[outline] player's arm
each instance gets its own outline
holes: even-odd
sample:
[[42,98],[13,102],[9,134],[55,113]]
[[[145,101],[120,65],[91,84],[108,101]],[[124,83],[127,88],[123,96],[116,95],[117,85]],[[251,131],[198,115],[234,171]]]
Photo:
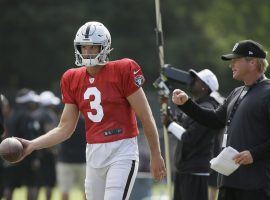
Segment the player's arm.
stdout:
[[151,154],[151,171],[155,179],[160,180],[164,177],[166,173],[165,171],[166,171],[163,158],[162,159],[157,129],[153,115],[144,92],[142,88],[139,88],[138,90],[129,96],[127,98],[129,102],[139,119],[141,120],[144,131],[144,133],[147,139],[149,146]]
[[50,147],[62,142],[70,137],[74,131],[75,130],[79,115],[79,111],[76,105],[72,104],[65,104],[65,106],[59,123],[58,126],[45,134],[35,139],[30,141],[22,139],[19,140],[23,143],[24,149],[24,157],[31,153],[32,151]]

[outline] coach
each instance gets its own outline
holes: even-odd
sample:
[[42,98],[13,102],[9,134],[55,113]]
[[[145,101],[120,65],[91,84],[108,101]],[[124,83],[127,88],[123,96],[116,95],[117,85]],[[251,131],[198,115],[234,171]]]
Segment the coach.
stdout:
[[233,90],[224,103],[215,110],[204,109],[191,100],[185,92],[178,89],[174,90],[172,98],[173,102],[188,115],[202,124],[214,128],[220,128],[225,127],[225,133],[226,145],[234,148],[240,152],[234,158],[235,162],[241,166],[229,176],[222,176],[219,200],[252,200],[256,199],[265,200],[270,199],[270,80],[265,77],[264,73],[268,67],[268,63],[266,59],[266,53],[260,44],[251,40],[245,40],[236,43],[233,48],[232,53],[224,55],[220,58],[230,61],[230,67],[232,71],[234,79],[244,82],[244,85]]

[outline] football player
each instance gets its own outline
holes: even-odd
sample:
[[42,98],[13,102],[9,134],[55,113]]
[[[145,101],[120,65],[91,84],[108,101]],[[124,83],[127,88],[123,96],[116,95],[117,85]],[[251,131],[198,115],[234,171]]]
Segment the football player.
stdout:
[[109,55],[111,50],[111,37],[109,32],[105,26],[101,23],[92,21],[87,23],[80,27],[75,37],[74,44],[76,61],[74,62],[80,68],[73,68],[66,71],[62,76],[61,83],[62,100],[65,105],[59,125],[46,134],[31,141],[21,139],[25,147],[25,156],[36,150],[53,146],[69,138],[75,129],[80,111],[85,118],[86,138],[87,144],[86,153],[87,167],[86,171],[85,188],[87,199],[94,199],[117,200],[128,199],[135,180],[138,168],[138,153],[137,136],[139,133],[137,125],[136,116],[141,120],[145,135],[149,145],[151,158],[150,161],[152,176],[157,180],[161,180],[166,175],[166,171],[163,159],[161,155],[160,147],[156,125],[148,102],[142,87],[144,81],[144,77],[141,68],[135,61],[126,58],[121,60],[109,61]]

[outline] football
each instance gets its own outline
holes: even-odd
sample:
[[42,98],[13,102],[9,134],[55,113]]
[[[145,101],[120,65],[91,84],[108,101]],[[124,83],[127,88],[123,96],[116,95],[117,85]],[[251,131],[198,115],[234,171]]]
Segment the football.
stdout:
[[0,154],[3,159],[7,161],[12,163],[17,161],[22,157],[23,153],[23,146],[19,140],[13,137],[10,137],[3,140],[0,145]]

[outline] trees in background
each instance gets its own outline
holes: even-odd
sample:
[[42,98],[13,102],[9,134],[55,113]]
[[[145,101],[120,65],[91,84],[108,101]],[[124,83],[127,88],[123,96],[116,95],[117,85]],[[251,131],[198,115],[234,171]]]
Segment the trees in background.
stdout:
[[[91,0],[74,1],[70,0],[59,0],[55,2],[47,0],[23,1],[15,0],[11,1],[3,0],[0,3],[0,80],[1,88],[14,88],[29,87],[36,89],[49,88],[55,90],[59,88],[59,80],[63,72],[67,69],[74,66],[74,60],[73,39],[78,28],[86,21],[95,20],[103,22],[108,28],[112,35],[112,43],[114,50],[111,55],[112,59],[127,57],[133,58],[143,67],[147,82],[146,86],[152,89],[152,82],[157,78],[159,71],[154,29],[155,25],[155,17],[154,0],[135,0],[131,1],[121,0],[108,1],[104,0],[95,1]],[[268,49],[270,42],[269,34],[270,10],[270,5],[267,0],[252,0],[248,1],[240,0],[229,0],[225,1],[219,0],[180,0],[161,1],[165,44],[165,62],[183,69],[193,68],[197,70],[208,67],[216,73],[222,79],[221,88],[226,94],[236,84],[231,77],[231,72],[226,67],[227,63],[220,62],[220,55],[230,51],[235,41],[245,39],[253,39],[263,43]]]

